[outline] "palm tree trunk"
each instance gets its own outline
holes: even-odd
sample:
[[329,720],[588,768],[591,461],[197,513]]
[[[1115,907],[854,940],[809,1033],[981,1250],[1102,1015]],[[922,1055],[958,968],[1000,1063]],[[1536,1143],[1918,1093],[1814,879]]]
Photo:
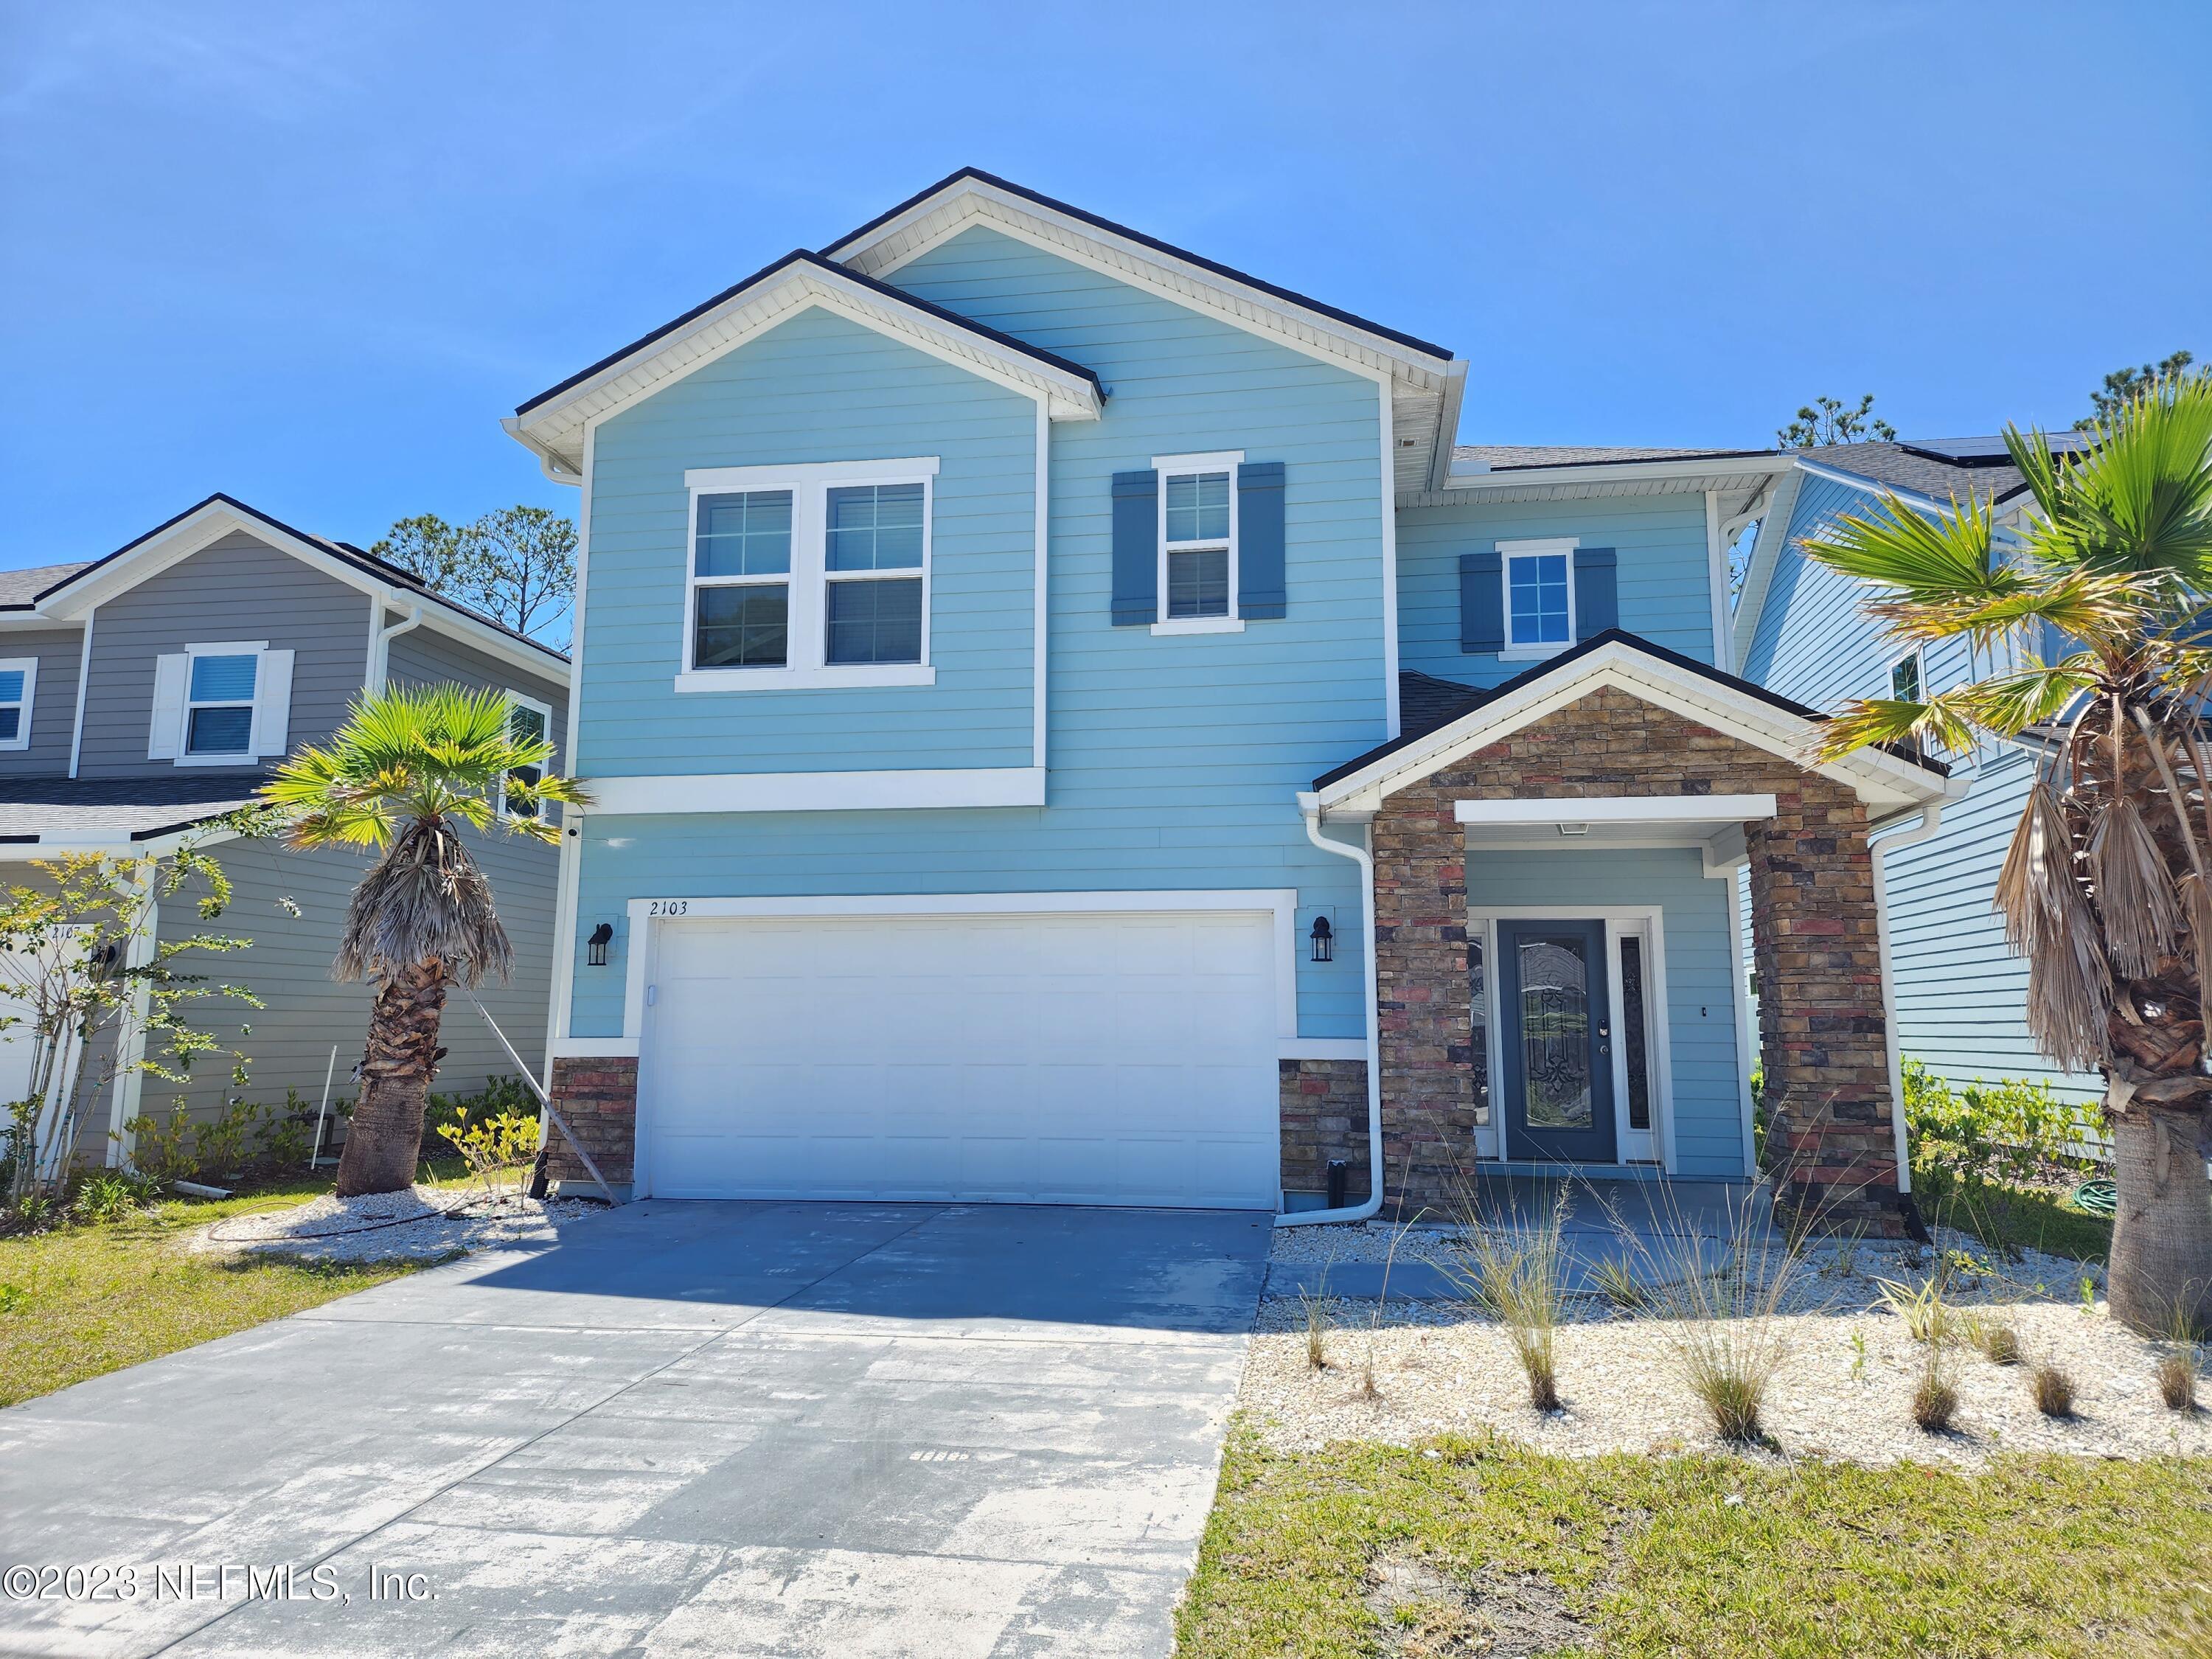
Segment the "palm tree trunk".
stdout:
[[2185,1314],[2197,1330],[2212,1324],[2212,1192],[2199,1142],[2199,1116],[2195,1111],[2167,1111],[2138,1100],[2110,1117],[2118,1201],[2110,1273],[2109,1305],[2114,1316],[2143,1334],[2168,1335],[2178,1314]]
[[442,962],[433,958],[415,963],[382,982],[374,1004],[362,1070],[362,1085],[340,1160],[336,1191],[340,1197],[404,1191],[413,1185],[416,1176],[429,1085],[434,1074],[447,984]]

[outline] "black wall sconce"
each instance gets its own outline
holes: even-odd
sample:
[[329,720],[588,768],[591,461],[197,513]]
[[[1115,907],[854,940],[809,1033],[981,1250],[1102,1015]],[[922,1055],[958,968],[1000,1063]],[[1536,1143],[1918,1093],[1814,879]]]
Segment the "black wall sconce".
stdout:
[[603,967],[608,964],[608,945],[614,933],[611,923],[602,921],[593,930],[587,939],[587,964],[593,967]]
[[1326,963],[1334,960],[1334,930],[1326,915],[1318,915],[1315,919],[1310,931],[1311,960],[1316,963]]

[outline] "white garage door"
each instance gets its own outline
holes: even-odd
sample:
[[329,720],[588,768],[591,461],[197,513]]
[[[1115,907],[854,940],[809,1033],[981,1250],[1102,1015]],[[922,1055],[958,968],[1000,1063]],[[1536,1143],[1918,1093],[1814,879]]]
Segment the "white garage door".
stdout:
[[1265,913],[701,919],[662,924],[643,1066],[641,1154],[653,1194],[664,1196],[981,1200],[1273,1208],[1278,1195],[1279,1142],[1272,916]]

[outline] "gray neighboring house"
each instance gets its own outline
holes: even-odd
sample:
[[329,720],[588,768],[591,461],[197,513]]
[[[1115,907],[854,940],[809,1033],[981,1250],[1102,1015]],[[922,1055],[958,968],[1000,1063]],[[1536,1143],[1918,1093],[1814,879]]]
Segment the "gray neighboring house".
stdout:
[[[347,902],[365,861],[354,853],[310,853],[198,828],[246,803],[282,756],[331,737],[356,696],[391,684],[450,682],[501,690],[558,744],[565,744],[568,667],[565,656],[428,591],[418,580],[353,546],[306,533],[218,494],[95,562],[0,573],[0,880],[37,882],[32,861],[68,852],[160,853],[198,832],[234,884],[234,902],[217,922],[203,923],[183,892],[160,910],[158,935],[172,940],[203,928],[252,939],[249,950],[176,964],[252,990],[264,1007],[215,1000],[196,1005],[193,1023],[251,1058],[247,1099],[281,1103],[290,1087],[312,1104],[320,1097],[334,1044],[340,1097],[366,1038],[368,988],[333,982],[329,973]],[[543,1045],[549,1003],[557,849],[500,835],[477,845],[516,951],[514,980],[483,989],[485,1005],[525,1054]],[[181,1097],[197,1116],[214,1111],[232,1088],[228,1055],[210,1054],[185,1089],[126,1066],[89,1115],[76,1152],[85,1160],[118,1162],[128,1152],[110,1133]],[[515,1069],[476,1012],[458,995],[448,1004],[439,1087],[459,1093]],[[19,1098],[28,1044],[0,1035],[0,1098]]]

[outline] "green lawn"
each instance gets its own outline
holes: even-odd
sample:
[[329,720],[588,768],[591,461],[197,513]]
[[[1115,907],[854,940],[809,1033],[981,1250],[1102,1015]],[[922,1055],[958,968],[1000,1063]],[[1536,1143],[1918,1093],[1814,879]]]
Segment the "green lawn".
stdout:
[[1948,1193],[1941,1182],[1916,1174],[1916,1188],[1923,1214],[1933,1222],[1968,1231],[1991,1246],[2016,1245],[2082,1261],[2102,1262],[2110,1259],[2113,1220],[2076,1210],[2058,1191],[1996,1185],[1981,1204],[1971,1206]]
[[230,1215],[290,1206],[331,1188],[325,1175],[268,1185],[251,1195],[218,1201],[170,1200],[152,1214],[114,1224],[73,1226],[40,1234],[0,1237],[0,1407],[313,1306],[414,1271],[414,1265],[325,1266],[270,1257],[232,1257],[188,1252],[181,1237],[191,1230]]
[[1909,1465],[1887,1470],[1813,1463],[1789,1470],[1714,1455],[1567,1460],[1474,1442],[1440,1440],[1425,1452],[1353,1443],[1302,1455],[1272,1455],[1245,1427],[1233,1434],[1198,1569],[1179,1615],[1179,1659],[1321,1659],[1380,1654],[1446,1656],[1503,1652],[1826,1659],[1833,1656],[2212,1655],[2212,1614],[2203,1601],[2168,1619],[2155,1585],[2202,1585],[2212,1550],[2212,1462],[2010,1459],[1972,1477]]

